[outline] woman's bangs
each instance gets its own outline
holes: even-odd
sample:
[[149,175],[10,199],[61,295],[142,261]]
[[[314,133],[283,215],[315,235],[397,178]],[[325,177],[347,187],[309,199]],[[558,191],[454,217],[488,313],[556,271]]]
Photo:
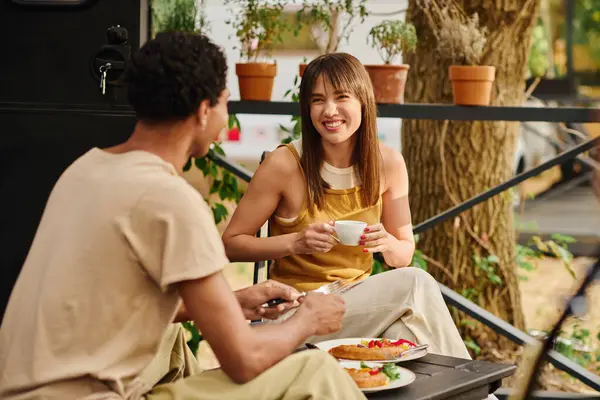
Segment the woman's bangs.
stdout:
[[321,63],[317,76],[322,76],[325,82],[328,82],[333,87],[334,91],[349,92],[353,94],[356,98],[361,98],[359,91],[360,86],[358,83],[358,75],[348,63],[340,62],[338,61],[340,60],[326,59]]

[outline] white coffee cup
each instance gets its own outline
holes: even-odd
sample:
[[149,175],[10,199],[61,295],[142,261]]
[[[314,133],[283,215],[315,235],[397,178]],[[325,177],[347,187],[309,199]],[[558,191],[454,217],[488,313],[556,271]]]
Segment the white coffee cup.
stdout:
[[334,222],[334,228],[336,232],[337,238],[339,239],[341,244],[349,246],[355,246],[359,245],[361,235],[365,234],[364,233],[364,229],[368,226],[366,222],[350,220],[340,220]]

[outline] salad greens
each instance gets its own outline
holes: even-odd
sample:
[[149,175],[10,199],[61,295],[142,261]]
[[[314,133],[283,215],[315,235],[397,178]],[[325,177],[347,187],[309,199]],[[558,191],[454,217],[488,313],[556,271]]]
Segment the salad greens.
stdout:
[[391,380],[396,380],[400,378],[400,368],[396,365],[393,363],[388,363],[384,364],[383,368],[377,368],[371,367],[364,362],[362,360],[360,363],[360,367],[363,368],[368,369],[370,370],[375,369],[382,372]]

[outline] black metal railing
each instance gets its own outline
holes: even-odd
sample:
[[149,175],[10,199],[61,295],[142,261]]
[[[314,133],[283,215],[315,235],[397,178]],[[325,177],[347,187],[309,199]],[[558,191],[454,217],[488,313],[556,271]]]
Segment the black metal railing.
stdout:
[[[387,118],[422,119],[465,121],[513,121],[576,122],[586,123],[593,122],[600,122],[600,110],[587,107],[501,107],[491,106],[487,107],[461,106],[446,104],[379,104],[378,109],[378,117]],[[96,115],[116,117],[135,117],[134,111],[130,106],[122,105],[91,105],[68,104],[8,102],[0,102],[0,113],[17,114],[43,114]],[[229,101],[228,108],[230,113],[235,114],[296,115],[300,114],[299,102]]]
[[[587,107],[508,107],[491,106],[487,107],[461,106],[446,104],[378,104],[378,117],[387,118],[419,119],[465,121],[533,121],[556,122],[600,122],[600,110]],[[300,115],[299,103],[289,102],[237,101],[228,102],[229,113],[235,114],[296,115]]]
[[[488,120],[511,121],[581,122],[600,122],[600,110],[590,108],[570,107],[466,107],[447,105],[403,104],[405,105],[378,105],[378,116],[383,117],[446,120]],[[492,197],[517,185],[525,180],[538,175],[548,169],[577,157],[600,143],[600,138],[591,139],[572,147],[532,169],[521,173],[506,181],[415,226],[414,233],[421,233],[432,227],[457,215]],[[537,340],[487,311],[444,285],[440,284],[441,292],[447,304],[454,306],[517,344],[524,345],[533,343]],[[262,102],[234,101],[229,103],[229,112],[243,114],[299,115],[299,107],[297,103],[285,102]],[[595,390],[600,391],[600,377],[587,370],[556,351],[550,351],[545,355],[549,362],[559,369],[570,374]],[[210,157],[214,162],[245,181],[250,181],[252,173],[244,168],[211,151]]]

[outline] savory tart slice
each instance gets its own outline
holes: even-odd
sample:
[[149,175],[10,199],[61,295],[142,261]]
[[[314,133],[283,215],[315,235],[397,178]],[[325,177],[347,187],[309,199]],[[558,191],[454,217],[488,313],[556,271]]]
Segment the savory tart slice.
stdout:
[[417,345],[407,340],[401,339],[397,341],[391,341],[388,339],[376,339],[378,340],[363,341],[359,344],[345,345],[340,345],[332,348],[328,351],[331,355],[339,359],[355,360],[376,361],[386,360],[392,357],[397,358],[401,357],[402,353],[407,350]]
[[360,369],[354,368],[345,368],[345,369],[356,383],[359,388],[373,388],[387,385],[394,380],[399,379],[400,375],[400,370],[394,363],[383,364],[385,365],[370,366],[361,361]]

